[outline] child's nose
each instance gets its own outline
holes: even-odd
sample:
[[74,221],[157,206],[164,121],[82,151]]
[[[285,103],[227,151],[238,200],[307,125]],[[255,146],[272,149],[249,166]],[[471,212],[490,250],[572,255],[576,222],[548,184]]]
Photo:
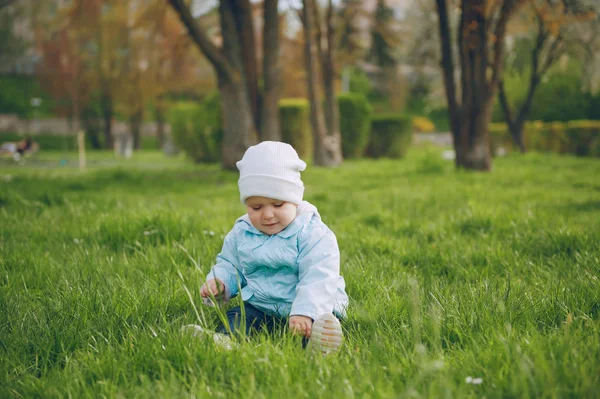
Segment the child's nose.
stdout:
[[263,217],[266,219],[271,219],[274,215],[272,209],[271,210],[268,206],[264,211],[263,213]]

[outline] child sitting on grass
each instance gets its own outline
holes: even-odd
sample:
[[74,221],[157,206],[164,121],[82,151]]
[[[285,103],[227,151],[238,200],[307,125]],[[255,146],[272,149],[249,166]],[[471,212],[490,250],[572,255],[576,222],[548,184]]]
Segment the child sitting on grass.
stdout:
[[[314,350],[323,352],[336,351],[341,343],[342,333],[337,317],[344,317],[348,302],[344,279],[340,275],[340,255],[335,235],[322,221],[317,209],[311,204],[303,200],[304,185],[299,174],[307,167],[290,144],[266,141],[249,148],[237,165],[241,175],[238,182],[241,200],[247,209],[247,214],[239,218],[225,238],[222,250],[201,289],[201,295],[210,305],[212,297],[225,301],[239,294],[243,302],[245,320],[241,320],[243,313],[238,305],[227,312],[228,326],[219,326],[214,340],[226,346],[231,346],[229,334],[239,332],[245,326],[246,336],[266,328],[270,332],[277,324],[289,318],[289,328],[294,333],[303,335],[303,347],[313,335],[311,346]],[[207,332],[201,326],[185,326],[193,332]]]

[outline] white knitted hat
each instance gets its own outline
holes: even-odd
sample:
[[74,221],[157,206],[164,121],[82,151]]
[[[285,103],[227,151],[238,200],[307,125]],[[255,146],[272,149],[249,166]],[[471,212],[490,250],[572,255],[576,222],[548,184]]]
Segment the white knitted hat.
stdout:
[[247,198],[254,196],[266,197],[298,204],[302,202],[304,187],[300,174],[306,167],[306,163],[300,159],[294,148],[290,145],[282,142],[264,141],[247,149],[241,161],[237,162],[236,165],[240,172],[238,183],[241,201],[244,205]]

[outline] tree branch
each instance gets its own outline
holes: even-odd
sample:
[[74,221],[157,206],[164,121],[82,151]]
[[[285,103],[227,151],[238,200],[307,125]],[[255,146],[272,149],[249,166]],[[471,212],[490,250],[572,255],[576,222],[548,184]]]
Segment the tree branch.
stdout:
[[539,67],[540,59],[540,54],[548,38],[548,34],[545,28],[543,19],[539,16],[537,16],[538,27],[538,31],[536,39],[536,43],[531,53],[531,67],[528,91],[525,100],[521,106],[514,124],[522,124],[527,115],[531,106],[535,92],[542,76],[545,72],[545,69]]
[[533,49],[531,55],[532,67],[531,74],[539,74],[539,69],[540,53],[545,43],[548,38],[548,34],[544,28],[544,22],[538,15],[537,19],[538,25],[538,30],[535,43],[536,43]]
[[510,130],[512,131],[514,124],[514,119],[513,115],[512,110],[508,101],[505,89],[504,80],[499,81],[499,101],[504,114],[505,118]]
[[319,65],[323,68],[322,66],[324,61],[323,36],[322,29],[322,22],[318,7],[316,0],[311,0],[312,2],[313,19],[314,23],[317,48],[319,61]]
[[333,73],[335,68],[334,61],[333,53],[335,48],[335,32],[336,30],[334,26],[334,13],[332,0],[328,0],[328,6],[326,16],[326,28],[327,50],[327,59],[329,60],[330,66],[329,66]]
[[[231,2],[238,36],[241,48],[244,69],[250,104],[252,109],[255,126],[258,131],[260,131],[260,97],[258,85],[258,64],[256,52],[256,45],[252,15],[252,9],[249,0],[236,0]],[[262,24],[266,26],[266,20]]]
[[263,66],[262,70],[263,74],[264,87],[261,105],[261,116],[260,120],[261,126],[259,131],[262,140],[281,140],[280,121],[278,112],[278,103],[280,95],[280,79],[281,73],[279,51],[280,46],[279,41],[280,29],[278,9],[278,0],[265,0],[263,7]]
[[540,75],[546,73],[551,66],[565,53],[562,36],[559,35],[553,42],[550,48],[547,52],[547,56],[540,70]]
[[442,57],[441,63],[447,100],[452,131],[453,135],[457,135],[459,131],[460,119],[459,112],[460,112],[456,97],[456,86],[454,78],[454,65],[448,16],[446,0],[436,0],[436,4],[439,21],[438,22],[440,42]]
[[212,64],[219,74],[223,75],[226,80],[231,80],[233,74],[231,66],[218,47],[214,45],[210,39],[192,16],[190,11],[183,0],[168,0],[174,10],[178,13],[181,21],[187,29],[189,33],[189,35]]
[[506,26],[512,15],[524,1],[517,0],[504,0],[501,7],[499,19],[494,32],[495,39],[494,46],[494,60],[492,66],[492,77],[488,85],[488,91],[489,95],[494,96],[495,94],[495,90],[501,78],[503,70],[504,62],[503,62],[505,47],[504,45],[506,32]]

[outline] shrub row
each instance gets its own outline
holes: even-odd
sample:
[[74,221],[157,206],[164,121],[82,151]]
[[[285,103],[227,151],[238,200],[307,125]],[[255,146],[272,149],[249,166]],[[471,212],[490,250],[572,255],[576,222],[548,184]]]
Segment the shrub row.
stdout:
[[170,107],[167,118],[171,126],[172,137],[177,146],[181,148],[196,162],[202,163],[215,162],[220,160],[222,137],[222,133],[220,104],[218,95],[209,95],[202,103],[190,102],[179,102]]
[[[600,121],[586,120],[579,120],[565,123],[559,122],[544,123],[539,121],[527,123],[524,128],[524,143],[527,149],[536,151],[547,152],[553,152],[565,154],[574,154],[580,156],[589,156],[600,157]],[[518,150],[514,144],[507,126],[505,123],[492,123],[490,126],[490,132],[492,147],[494,151],[501,146],[510,151]]]
[[412,135],[413,127],[411,118],[403,115],[391,114],[382,114],[373,116],[371,124],[372,130],[369,145],[367,149],[367,155],[371,157],[403,158],[412,142]]
[[[338,102],[340,117],[340,129],[342,137],[342,150],[345,158],[355,158],[363,156],[378,157],[403,157],[412,141],[412,118],[395,114],[387,114],[371,116],[371,109],[364,96],[352,93],[339,95]],[[202,103],[184,102],[178,103],[171,107],[168,116],[175,142],[180,147],[196,162],[213,162],[219,160],[222,140],[222,131],[218,95],[212,95]],[[307,99],[281,99],[279,109],[283,141],[291,144],[303,159],[311,159],[313,147],[313,139],[310,124],[310,108]]]
[[[39,146],[40,151],[76,151],[78,147],[76,135],[73,134],[61,135],[50,133],[33,134],[31,137]],[[156,137],[150,136],[141,136],[141,148],[144,150],[153,150],[157,148],[157,141]],[[13,142],[24,140],[25,135],[17,133],[6,133],[2,132],[0,135],[0,143]],[[94,150],[89,138],[86,135],[86,150]]]
[[310,124],[310,115],[309,104],[307,100],[302,98],[297,99],[284,99],[280,100],[279,110],[281,127],[282,141],[288,143],[294,147],[302,159],[312,158],[313,139]]

